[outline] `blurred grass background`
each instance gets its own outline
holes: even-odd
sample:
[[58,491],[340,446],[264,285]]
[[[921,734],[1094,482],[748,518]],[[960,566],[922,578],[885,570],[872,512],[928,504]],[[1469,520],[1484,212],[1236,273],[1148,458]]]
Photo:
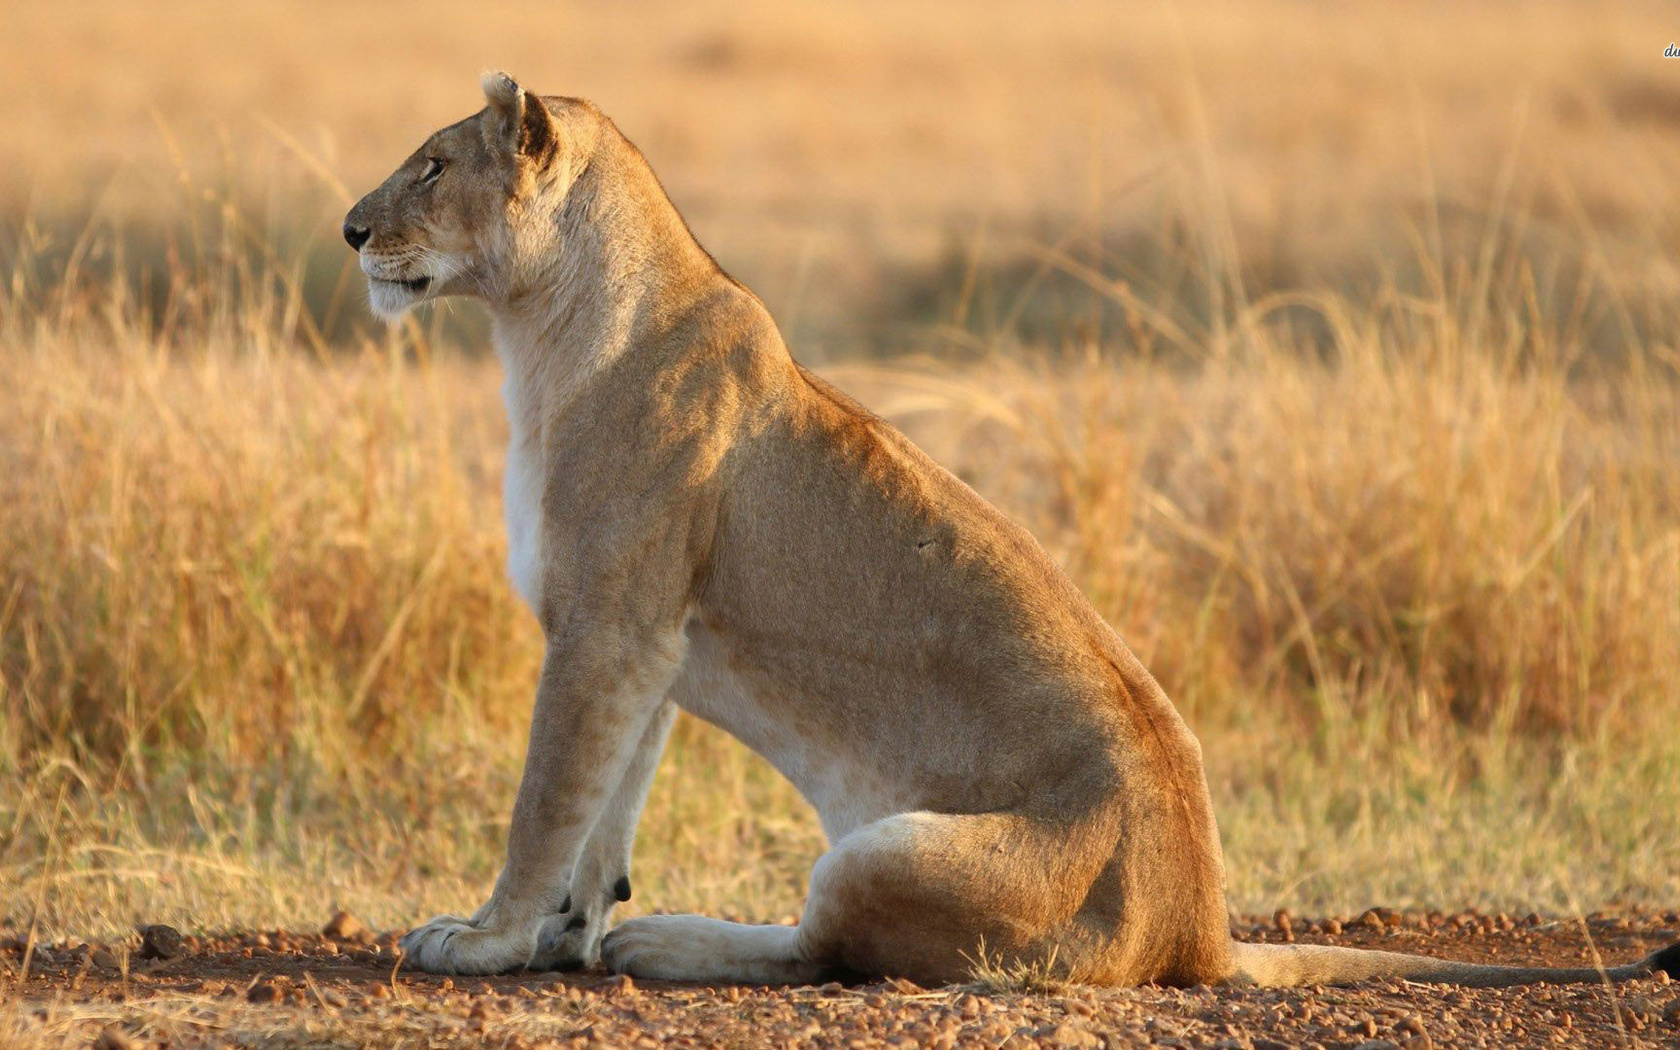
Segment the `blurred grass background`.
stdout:
[[[477,72],[505,66],[536,90],[594,98],[645,151],[704,244],[767,301],[796,352],[883,413],[1039,536],[1173,694],[1203,741],[1238,909],[1355,912],[1370,904],[1571,910],[1680,898],[1680,365],[1679,61],[1667,61],[1660,4],[1101,4],[638,5],[263,4],[25,5],[6,0],[0,37],[0,363],[0,927],[86,939],[144,920],[194,926],[318,924],[333,903],[386,927],[478,905],[497,872],[541,642],[502,574],[500,377],[475,306],[445,305],[389,332],[364,317],[361,282],[336,232],[344,209],[435,128],[477,109]],[[643,820],[634,905],[772,919],[796,913],[821,832],[791,787],[718,732],[682,722]]]

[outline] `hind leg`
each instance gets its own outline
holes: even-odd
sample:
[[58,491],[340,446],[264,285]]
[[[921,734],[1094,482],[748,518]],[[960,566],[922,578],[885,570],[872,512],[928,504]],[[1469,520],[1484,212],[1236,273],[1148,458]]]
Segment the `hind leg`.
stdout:
[[1089,947],[1069,923],[1106,856],[1090,848],[1090,837],[1064,825],[1053,828],[1030,818],[1008,814],[954,815],[914,812],[880,819],[845,836],[815,865],[805,911],[798,927],[750,926],[694,916],[655,916],[625,921],[602,941],[602,960],[614,970],[648,978],[747,983],[805,983],[834,970],[906,976],[930,985],[964,979],[981,949],[1010,961],[1051,962],[1066,971],[1075,970]]

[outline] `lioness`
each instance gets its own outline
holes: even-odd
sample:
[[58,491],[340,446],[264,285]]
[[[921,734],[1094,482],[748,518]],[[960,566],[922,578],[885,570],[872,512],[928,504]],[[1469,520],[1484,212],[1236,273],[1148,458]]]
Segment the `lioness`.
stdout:
[[[1197,742],[1152,677],[1030,536],[894,429],[792,360],[766,308],[698,245],[640,154],[592,104],[533,95],[499,72],[483,79],[487,108],[439,131],[349,213],[342,230],[368,279],[372,308],[388,317],[441,295],[479,296],[491,311],[511,430],[504,494],[512,579],[541,622],[547,645],[503,870],[490,900],[469,919],[439,916],[403,938],[407,964],[438,973],[486,973],[595,964],[648,978],[765,983],[813,982],[835,971],[903,975],[928,985],[963,979],[977,948],[1099,984],[1332,983],[1383,975],[1484,985],[1601,979],[1598,970],[1496,967],[1353,949],[1235,943],[1229,933],[1220,848]],[[684,915],[654,915],[607,928],[613,905],[630,897],[630,850],[645,794],[678,707],[722,727],[774,763],[816,808],[832,847],[816,864],[800,924],[755,926]],[[1680,944],[1608,975],[1680,974]]]

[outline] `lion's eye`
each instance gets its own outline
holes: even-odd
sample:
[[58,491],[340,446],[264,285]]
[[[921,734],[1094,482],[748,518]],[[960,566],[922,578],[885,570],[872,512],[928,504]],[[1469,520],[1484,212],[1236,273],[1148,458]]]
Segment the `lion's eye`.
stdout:
[[445,166],[445,161],[435,158],[427,158],[427,166],[420,179],[421,183],[426,184],[435,181],[441,174]]

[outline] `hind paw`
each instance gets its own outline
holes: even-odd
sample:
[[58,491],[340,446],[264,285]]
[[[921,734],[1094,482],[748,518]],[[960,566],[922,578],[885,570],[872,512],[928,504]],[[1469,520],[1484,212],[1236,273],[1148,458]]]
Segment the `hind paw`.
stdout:
[[601,943],[601,959],[611,970],[641,978],[673,980],[779,984],[815,981],[823,969],[802,959],[796,927],[743,925],[694,915],[658,915],[628,920],[609,932]]

